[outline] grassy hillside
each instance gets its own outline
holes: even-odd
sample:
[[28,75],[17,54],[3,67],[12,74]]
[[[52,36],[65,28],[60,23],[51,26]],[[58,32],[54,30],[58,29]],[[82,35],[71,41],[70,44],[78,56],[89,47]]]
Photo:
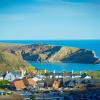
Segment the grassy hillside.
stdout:
[[[96,70],[92,71],[93,70],[87,70],[89,71],[84,71],[81,73],[85,73],[92,77],[94,79],[100,79],[100,70]],[[80,72],[76,72],[73,74],[80,74]]]
[[0,71],[2,72],[3,71],[10,70],[14,70],[19,68],[20,67],[26,67],[27,65],[27,63],[18,55],[14,54],[4,51],[2,51],[4,52],[0,51]]
[[86,71],[86,73],[96,79],[100,79],[100,70],[95,70],[97,71]]

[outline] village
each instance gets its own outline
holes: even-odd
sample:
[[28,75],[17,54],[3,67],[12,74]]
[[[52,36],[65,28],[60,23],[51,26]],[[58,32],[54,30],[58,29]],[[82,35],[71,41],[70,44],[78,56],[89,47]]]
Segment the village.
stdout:
[[7,71],[7,72],[0,74],[0,97],[10,95],[15,92],[21,96],[22,97],[26,99],[24,100],[90,100],[99,100],[100,98],[100,80],[98,79],[94,79],[90,76],[85,73],[81,73],[81,71],[79,74],[75,74],[73,70],[72,71],[72,72],[67,73],[63,71],[64,72],[57,73],[55,70],[52,72],[51,73],[46,70],[45,69],[42,73],[38,73],[38,71],[34,70],[28,73],[26,73],[26,70],[22,68],[20,68],[20,73]]

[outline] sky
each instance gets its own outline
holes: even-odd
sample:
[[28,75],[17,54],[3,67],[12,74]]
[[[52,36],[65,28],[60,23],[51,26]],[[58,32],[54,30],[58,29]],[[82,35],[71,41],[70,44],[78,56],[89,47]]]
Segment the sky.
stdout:
[[100,0],[0,0],[0,40],[68,40],[92,39],[100,39]]

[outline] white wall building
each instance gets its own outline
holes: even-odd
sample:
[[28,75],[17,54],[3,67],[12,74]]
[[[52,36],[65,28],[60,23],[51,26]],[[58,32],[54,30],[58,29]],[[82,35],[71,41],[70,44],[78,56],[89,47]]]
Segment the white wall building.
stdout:
[[4,78],[4,80],[8,80],[10,82],[14,81],[16,79],[15,75],[10,72],[8,72]]

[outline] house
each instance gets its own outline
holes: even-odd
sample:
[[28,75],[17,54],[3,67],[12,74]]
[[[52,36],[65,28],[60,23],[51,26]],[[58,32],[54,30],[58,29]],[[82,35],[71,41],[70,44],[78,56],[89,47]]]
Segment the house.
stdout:
[[14,71],[10,72],[15,76],[16,79],[22,79],[21,74],[21,73]]
[[91,77],[87,75],[84,79],[91,79]]
[[40,74],[42,75],[37,75],[37,77],[41,79],[45,78],[45,75]]
[[46,78],[44,81],[44,88],[52,87],[52,83],[54,82],[54,79],[52,79]]
[[52,86],[54,90],[55,89],[58,89],[59,87],[59,82],[58,81],[54,81]]
[[3,80],[3,76],[4,75],[0,74],[0,80]]
[[14,74],[10,72],[7,72],[4,78],[4,80],[8,80],[10,82],[14,81],[16,78]]
[[20,68],[21,77],[23,78],[25,76],[26,72],[25,68]]
[[33,77],[32,79],[37,82],[38,81],[42,80],[36,77]]
[[44,84],[45,86],[44,81],[38,81],[38,87],[40,88],[44,88]]
[[3,77],[1,75],[0,80],[3,80]]
[[26,86],[36,85],[34,84],[36,84],[36,81],[31,78],[29,78],[25,77],[24,79],[23,77],[23,81]]
[[64,77],[60,75],[56,75],[55,78],[62,78]]
[[16,90],[21,90],[25,88],[25,86],[23,80],[19,79],[17,79],[15,80],[10,84],[16,88]]
[[74,81],[70,81],[68,85],[68,87],[74,87],[75,86],[75,82]]
[[74,80],[67,80],[64,85],[67,87],[73,87],[77,85],[78,83],[78,81]]
[[81,76],[81,78],[87,79],[91,79],[91,77],[85,73],[84,72]]

